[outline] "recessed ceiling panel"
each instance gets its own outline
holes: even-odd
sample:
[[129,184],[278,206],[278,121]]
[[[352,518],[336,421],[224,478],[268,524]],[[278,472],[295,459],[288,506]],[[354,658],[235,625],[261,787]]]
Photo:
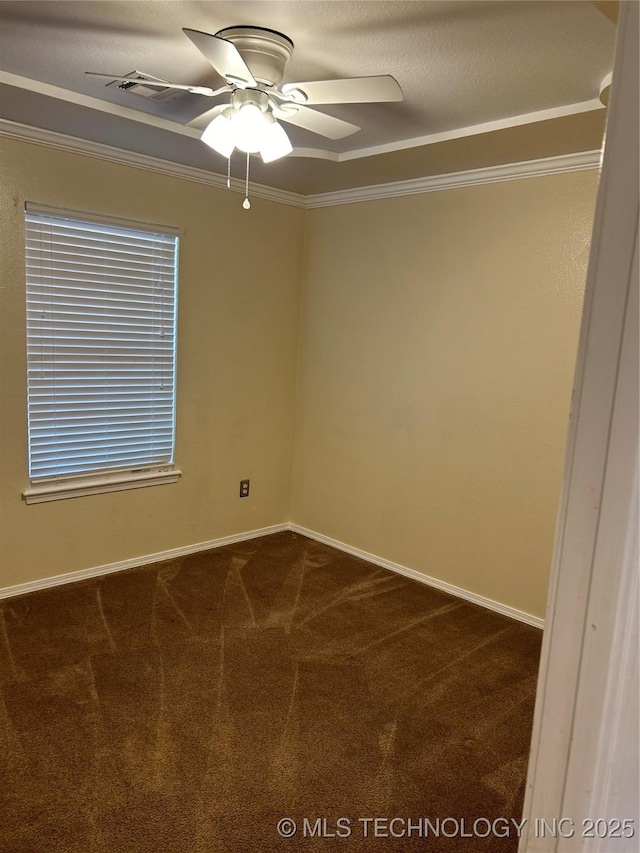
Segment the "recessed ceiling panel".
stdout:
[[[352,162],[325,163],[320,171],[362,181],[363,168],[356,160],[469,136],[469,156],[483,134],[518,125],[549,123],[545,150],[553,150],[554,120],[595,110],[601,81],[611,69],[615,33],[610,4],[576,0],[550,2],[454,0],[447,1],[337,2],[164,2],[96,0],[92,2],[0,2],[0,63],[7,82],[25,94],[0,101],[2,114],[14,121],[47,126],[58,102],[56,125],[63,132],[95,137],[97,128],[115,124],[119,110],[123,122],[118,145],[137,150],[150,143],[152,118],[160,120],[163,134],[174,135],[170,158],[193,165],[194,133],[184,125],[201,113],[223,100],[177,91],[164,92],[161,97],[145,97],[83,72],[94,71],[123,76],[138,68],[165,81],[216,88],[225,83],[181,29],[188,28],[213,34],[231,26],[258,26],[278,30],[294,41],[293,55],[285,69],[284,82],[391,74],[405,93],[403,102],[324,105],[313,108],[362,128],[344,139],[330,140],[299,127],[286,126],[298,154],[357,156]],[[281,183],[288,167],[298,175],[307,171],[310,183],[316,183],[319,163],[310,156],[293,164],[293,156],[264,170],[263,181]],[[54,105],[35,112],[27,92],[35,92]],[[227,164],[216,154],[204,153],[210,168],[224,173]],[[574,142],[578,151],[593,146],[593,132]],[[98,119],[98,113],[105,112],[112,120]],[[137,127],[130,110],[142,119]],[[77,106],[60,109],[60,101]],[[114,142],[106,128],[104,141]],[[582,122],[593,126],[603,119]]]

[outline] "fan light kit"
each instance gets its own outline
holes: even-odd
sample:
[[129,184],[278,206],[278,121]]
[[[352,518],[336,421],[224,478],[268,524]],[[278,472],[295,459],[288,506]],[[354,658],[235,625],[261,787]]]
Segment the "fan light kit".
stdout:
[[248,154],[259,152],[265,163],[271,162],[290,153],[293,149],[287,134],[268,109],[268,95],[257,90],[246,90],[238,89],[232,93],[230,105],[208,125],[201,137],[202,141],[226,158],[230,157],[235,148]]
[[[330,139],[340,139],[359,131],[358,126],[313,109],[307,105],[388,102],[402,101],[403,93],[396,80],[388,75],[290,83],[282,84],[285,68],[293,53],[293,41],[281,33],[261,27],[238,26],[223,29],[213,35],[190,29],[182,29],[226,83],[217,89],[204,86],[155,82],[155,86],[181,90],[211,98],[230,93],[230,101],[216,106],[188,122],[188,126],[203,130],[201,140],[228,160],[227,184],[230,188],[230,158],[235,149],[247,154],[244,208],[250,207],[248,197],[249,156],[259,153],[265,164],[280,159],[293,151],[293,147],[280,121],[297,126]],[[91,76],[108,77],[111,82],[118,81],[130,82],[132,78],[87,71]],[[139,77],[139,81],[154,86],[153,77],[146,81]]]

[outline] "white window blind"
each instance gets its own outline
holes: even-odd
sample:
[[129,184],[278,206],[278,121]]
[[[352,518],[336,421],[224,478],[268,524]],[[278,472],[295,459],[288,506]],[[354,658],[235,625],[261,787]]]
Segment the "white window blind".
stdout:
[[52,213],[27,205],[25,215],[27,318],[29,473],[32,487],[45,482],[129,472],[143,473],[172,467],[174,459],[175,411],[177,267],[178,235],[112,221],[92,221],[81,214]]

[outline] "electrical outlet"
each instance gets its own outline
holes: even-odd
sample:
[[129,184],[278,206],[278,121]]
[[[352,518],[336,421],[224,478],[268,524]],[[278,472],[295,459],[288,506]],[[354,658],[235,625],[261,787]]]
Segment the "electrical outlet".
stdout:
[[250,479],[245,479],[240,481],[239,496],[240,498],[244,498],[249,496],[250,486]]

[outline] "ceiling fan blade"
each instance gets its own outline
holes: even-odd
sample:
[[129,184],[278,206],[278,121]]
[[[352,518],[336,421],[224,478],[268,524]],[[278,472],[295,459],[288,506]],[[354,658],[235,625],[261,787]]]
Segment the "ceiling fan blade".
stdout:
[[156,78],[143,76],[120,76],[97,72],[86,71],[85,74],[89,76],[94,76],[109,79],[113,81],[118,81],[139,84],[146,84],[153,87],[162,88],[168,88],[186,91],[191,93],[204,95],[212,97],[225,91],[229,91],[229,87],[222,87],[218,90],[214,90],[208,87],[194,85],[176,84],[163,81]]
[[350,123],[303,106],[287,104],[284,108],[273,109],[274,114],[279,120],[301,127],[330,139],[340,139],[348,136],[358,131],[359,127]]
[[403,101],[403,92],[397,81],[390,75],[375,76],[360,77],[321,81],[313,81],[294,83],[288,83],[282,86],[282,92],[286,95],[300,91],[307,97],[302,103],[315,104],[333,104],[387,102]]
[[230,82],[250,87],[255,87],[257,83],[237,48],[229,41],[219,37],[183,27],[184,32],[212,65],[219,75]]
[[211,122],[215,118],[225,110],[229,106],[228,102],[224,104],[220,104],[197,116],[187,123],[186,126],[204,130]]

